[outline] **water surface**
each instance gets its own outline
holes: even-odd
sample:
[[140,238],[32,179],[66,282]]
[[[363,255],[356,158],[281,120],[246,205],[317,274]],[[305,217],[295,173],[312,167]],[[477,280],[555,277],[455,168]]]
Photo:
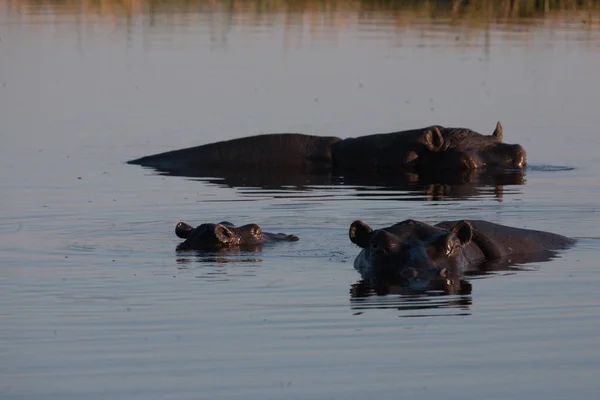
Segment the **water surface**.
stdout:
[[[258,399],[388,398],[597,398],[599,394],[600,251],[599,113],[600,18],[594,5],[582,10],[561,9],[504,11],[501,7],[477,14],[472,7],[453,14],[447,7],[384,8],[359,2],[222,2],[8,2],[0,6],[0,190],[0,297],[3,324],[0,333],[0,395],[7,399],[254,398]],[[288,185],[165,176],[123,162],[144,155],[258,133],[299,132],[346,137],[442,124],[491,133],[497,120],[503,121],[506,142],[520,143],[527,149],[530,163],[522,184],[458,186],[303,180]],[[347,228],[356,218],[378,228],[408,218],[433,222],[470,217],[579,237],[578,245],[549,262],[528,264],[519,270],[471,278],[471,296],[380,296],[356,290],[359,279],[351,264],[359,249],[348,241]],[[196,223],[225,220],[300,235],[301,241],[268,247],[258,253],[242,252],[218,256],[176,252],[175,222]]]

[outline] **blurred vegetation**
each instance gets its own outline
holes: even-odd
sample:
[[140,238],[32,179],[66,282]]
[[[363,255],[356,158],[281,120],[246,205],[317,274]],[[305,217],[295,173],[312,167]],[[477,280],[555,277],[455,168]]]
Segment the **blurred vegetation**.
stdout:
[[90,14],[106,16],[136,15],[140,14],[161,15],[221,12],[233,15],[240,14],[260,18],[270,14],[336,14],[335,21],[339,23],[344,16],[356,19],[382,18],[395,19],[398,26],[425,19],[436,19],[466,22],[476,25],[483,22],[516,22],[529,19],[546,19],[573,20],[579,23],[597,23],[600,19],[600,0],[406,0],[402,1],[396,0],[5,0],[9,11],[29,14],[46,13],[51,12],[57,14]]

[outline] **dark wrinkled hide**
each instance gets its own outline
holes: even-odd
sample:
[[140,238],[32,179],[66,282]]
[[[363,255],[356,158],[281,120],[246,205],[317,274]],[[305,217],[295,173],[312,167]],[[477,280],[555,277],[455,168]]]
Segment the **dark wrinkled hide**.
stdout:
[[175,232],[177,236],[186,240],[177,246],[177,250],[204,250],[211,251],[234,248],[242,248],[251,250],[260,249],[262,245],[268,242],[283,241],[296,241],[300,239],[297,236],[280,233],[275,234],[263,231],[257,224],[250,224],[238,227],[234,226],[231,222],[224,221],[217,224],[208,223],[202,224],[195,228],[181,221],[176,225]]
[[331,171],[332,165],[331,145],[341,139],[333,137],[322,137],[300,134],[266,134],[219,142],[149,156],[130,161],[128,163],[151,167],[159,171],[178,175],[192,173],[196,176],[209,176],[208,173],[219,174],[229,171],[260,170],[288,170],[300,173],[318,174]]
[[504,171],[525,168],[527,155],[521,145],[502,144],[502,128],[499,123],[492,135],[483,135],[468,129],[433,126],[426,128],[345,139],[290,133],[260,135],[220,142],[143,157],[128,163],[151,167],[163,173],[187,176],[223,176],[232,171],[292,171],[297,174],[331,174],[335,175],[370,174],[381,174],[411,171],[418,173],[456,171],[450,174],[455,175],[461,171],[488,170]]
[[364,280],[379,285],[387,285],[391,282],[397,283],[412,290],[442,290],[453,293],[464,291],[463,276],[468,270],[485,269],[496,270],[510,268],[511,265],[548,260],[555,255],[555,251],[566,248],[574,243],[573,239],[551,233],[510,227],[479,220],[442,222],[433,226],[415,220],[407,220],[385,228],[374,230],[361,221],[352,222],[349,232],[350,240],[363,249],[356,258],[354,265]]

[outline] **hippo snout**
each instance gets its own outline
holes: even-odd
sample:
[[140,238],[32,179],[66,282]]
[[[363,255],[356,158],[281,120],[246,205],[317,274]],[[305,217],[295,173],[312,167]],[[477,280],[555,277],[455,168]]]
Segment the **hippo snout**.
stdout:
[[526,153],[523,147],[518,144],[502,144],[502,147],[498,149],[496,157],[492,157],[488,160],[488,164],[490,167],[504,169],[521,169],[525,168],[527,161]]
[[526,153],[524,149],[521,145],[517,144],[513,145],[514,149],[513,166],[520,169],[524,168],[527,164],[526,155]]
[[406,284],[407,287],[412,290],[424,290],[428,288],[435,288],[446,282],[446,268],[440,270],[436,268],[423,268],[419,269],[410,267],[404,269],[401,275]]

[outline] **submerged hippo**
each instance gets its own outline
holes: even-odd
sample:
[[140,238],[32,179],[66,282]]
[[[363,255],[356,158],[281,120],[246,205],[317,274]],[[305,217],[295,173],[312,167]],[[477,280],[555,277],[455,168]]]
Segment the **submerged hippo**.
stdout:
[[176,235],[181,238],[186,240],[177,246],[177,250],[207,250],[212,251],[231,247],[254,248],[258,247],[268,242],[281,241],[299,241],[297,236],[280,233],[276,233],[263,232],[261,228],[255,224],[250,224],[237,227],[230,222],[225,221],[216,224],[208,223],[199,225],[195,228],[183,222],[179,222],[176,226],[175,231]]
[[410,289],[418,290],[441,289],[451,293],[458,290],[464,272],[483,268],[500,269],[514,264],[548,260],[555,254],[555,250],[563,249],[573,244],[575,240],[556,234],[533,230],[510,227],[479,220],[447,221],[432,225],[412,220],[407,220],[385,228],[374,230],[362,221],[356,221],[351,224],[349,231],[350,240],[362,248],[354,263],[356,269],[365,281],[371,282],[384,281],[399,282]]
[[292,133],[266,134],[225,141],[148,156],[133,160],[127,163],[151,167],[170,174],[188,176],[218,176],[227,171],[290,171],[306,174],[332,174],[337,175],[375,173],[392,173],[402,171],[429,172],[466,171],[485,169],[509,170],[522,169],[526,166],[526,152],[519,144],[506,144],[502,142],[503,131],[499,121],[492,135],[483,135],[466,128],[448,128],[435,126],[398,132],[377,134],[345,139]]

